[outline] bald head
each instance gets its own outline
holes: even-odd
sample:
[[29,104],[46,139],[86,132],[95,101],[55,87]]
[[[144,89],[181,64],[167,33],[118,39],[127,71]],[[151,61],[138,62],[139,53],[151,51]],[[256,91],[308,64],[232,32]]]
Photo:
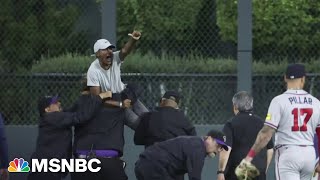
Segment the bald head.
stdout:
[[171,107],[177,109],[178,109],[178,103],[171,99],[162,98],[160,102],[160,107]]

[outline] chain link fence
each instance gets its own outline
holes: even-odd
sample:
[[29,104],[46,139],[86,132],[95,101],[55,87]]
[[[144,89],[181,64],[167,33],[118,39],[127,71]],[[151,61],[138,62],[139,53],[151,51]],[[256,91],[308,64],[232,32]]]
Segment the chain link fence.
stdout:
[[[116,13],[117,33],[117,45],[118,50],[128,39],[127,34],[134,29],[142,31],[142,38],[124,64],[122,79],[125,83],[136,83],[143,87],[144,91],[141,99],[150,110],[157,106],[161,95],[167,90],[178,90],[184,97],[180,107],[194,124],[221,124],[233,116],[231,99],[237,90],[236,60],[236,12],[235,5],[223,0],[191,0],[187,2],[182,0],[168,1],[161,0],[150,3],[140,0],[118,0]],[[94,58],[90,57],[95,40],[100,38],[101,30],[101,13],[103,9],[100,1],[90,0],[30,0],[26,2],[4,0],[2,4],[0,20],[1,27],[0,32],[0,88],[0,111],[5,118],[6,123],[22,125],[36,124],[38,119],[37,102],[39,96],[47,94],[60,94],[63,107],[69,107],[80,94],[80,80]],[[254,47],[253,56],[254,62],[286,61],[295,62],[299,60],[306,62],[319,57],[316,47],[305,43],[307,49],[298,52],[297,47],[289,47],[285,44],[272,45],[277,42],[264,40],[273,35],[259,34],[259,27],[268,26],[268,22],[261,25],[254,19],[254,43],[260,37],[262,41],[269,44]],[[278,73],[254,75],[252,91],[255,101],[255,112],[261,116],[265,115],[272,98],[285,90],[282,74]],[[320,74],[314,73],[309,75],[305,89],[315,95],[320,95]],[[275,21],[276,28],[281,28],[283,23],[276,18],[271,19]],[[290,43],[295,42],[299,33],[291,33],[287,36],[296,39]],[[318,9],[312,6],[311,11],[317,16]],[[253,1],[255,10],[263,7],[257,6],[257,1]],[[289,28],[294,26],[290,24],[284,27]],[[277,7],[282,4],[272,4]],[[284,51],[278,51],[282,46]],[[226,18],[232,18],[228,22]],[[221,63],[211,63],[212,61]],[[229,34],[230,38],[225,37]]]

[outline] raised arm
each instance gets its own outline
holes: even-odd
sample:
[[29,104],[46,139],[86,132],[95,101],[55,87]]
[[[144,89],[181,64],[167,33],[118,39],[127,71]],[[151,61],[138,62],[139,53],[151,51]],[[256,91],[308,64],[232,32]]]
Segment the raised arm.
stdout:
[[124,61],[126,56],[130,53],[134,46],[138,39],[139,40],[141,36],[141,33],[138,31],[134,31],[130,34],[129,35],[130,37],[128,41],[123,47],[120,51],[120,52],[119,56],[121,61]]

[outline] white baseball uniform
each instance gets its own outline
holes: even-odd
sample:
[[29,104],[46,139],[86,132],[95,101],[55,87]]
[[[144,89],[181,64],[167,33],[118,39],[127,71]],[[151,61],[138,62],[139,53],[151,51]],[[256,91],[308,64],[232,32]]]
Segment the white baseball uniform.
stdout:
[[320,104],[319,100],[303,90],[287,90],[286,92],[276,97],[271,101],[265,123],[264,124],[276,129],[275,140],[275,147],[276,151],[275,155],[276,167],[276,176],[277,180],[310,180],[314,169],[316,158],[313,140],[316,132],[316,128],[320,126]]

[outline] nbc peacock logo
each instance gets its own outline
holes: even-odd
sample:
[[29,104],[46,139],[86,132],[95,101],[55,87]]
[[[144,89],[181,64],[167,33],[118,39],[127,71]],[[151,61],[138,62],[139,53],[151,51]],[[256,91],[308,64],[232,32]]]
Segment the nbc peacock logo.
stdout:
[[8,171],[11,172],[29,172],[30,170],[29,163],[22,158],[14,158],[14,160],[9,163]]

